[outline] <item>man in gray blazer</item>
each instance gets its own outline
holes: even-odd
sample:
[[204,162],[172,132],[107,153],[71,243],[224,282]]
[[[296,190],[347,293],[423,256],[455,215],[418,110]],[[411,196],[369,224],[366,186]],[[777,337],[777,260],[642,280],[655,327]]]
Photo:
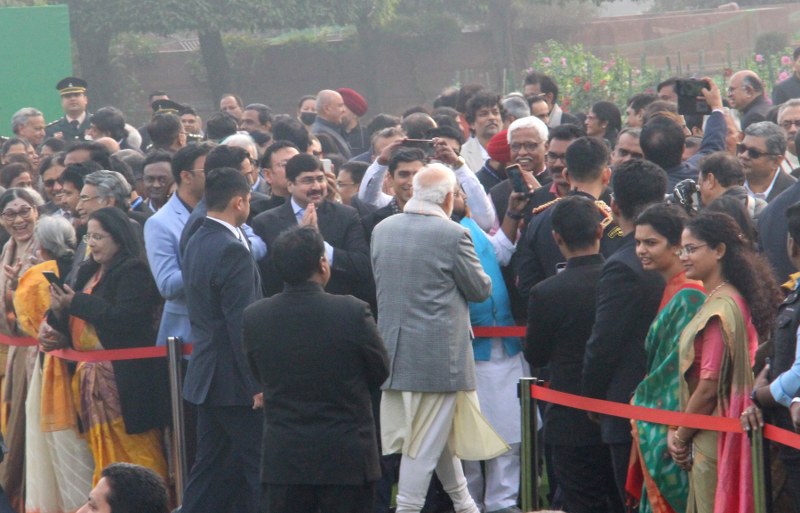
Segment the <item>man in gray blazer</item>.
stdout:
[[430,164],[418,172],[413,181],[414,195],[405,206],[404,213],[389,217],[376,226],[372,239],[372,262],[377,289],[379,330],[389,353],[391,374],[383,386],[381,409],[381,428],[384,454],[402,452],[397,498],[397,513],[418,512],[422,509],[432,473],[434,469],[458,512],[478,513],[478,509],[469,494],[460,461],[447,440],[453,429],[458,430],[461,411],[456,412],[456,401],[475,394],[475,371],[471,340],[472,336],[467,301],[484,301],[491,294],[491,280],[483,271],[475,251],[469,231],[449,219],[452,210],[456,179],[452,170],[441,164]]

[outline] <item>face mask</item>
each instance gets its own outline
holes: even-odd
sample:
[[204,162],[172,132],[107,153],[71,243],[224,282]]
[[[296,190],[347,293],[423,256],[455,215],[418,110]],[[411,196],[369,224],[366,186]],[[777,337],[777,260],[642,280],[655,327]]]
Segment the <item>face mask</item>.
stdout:
[[304,111],[300,113],[300,117],[301,121],[304,125],[309,126],[313,124],[316,118],[316,114],[317,113]]

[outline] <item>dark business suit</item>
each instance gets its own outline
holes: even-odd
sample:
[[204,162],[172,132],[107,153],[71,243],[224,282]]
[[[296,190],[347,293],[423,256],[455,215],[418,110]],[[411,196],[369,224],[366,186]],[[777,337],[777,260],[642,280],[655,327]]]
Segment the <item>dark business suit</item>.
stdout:
[[[351,207],[325,200],[317,209],[317,221],[319,230],[325,241],[334,248],[330,280],[326,287],[326,291],[335,294],[352,295],[368,301],[373,286],[369,257],[369,246],[364,236],[364,229],[356,210]],[[281,206],[260,214],[253,219],[252,226],[254,232],[270,247],[279,234],[298,223],[290,199]],[[269,250],[267,256],[259,262],[264,288],[264,295],[269,297],[283,290],[283,284],[277,274]]]
[[[517,286],[522,297],[527,297],[532,287],[541,281],[556,274],[556,266],[566,260],[552,237],[552,219],[553,205],[536,214],[530,219],[515,256],[515,268],[518,277]],[[604,229],[599,252],[608,258],[620,248],[623,240],[621,231],[615,223],[610,222]],[[577,191],[571,191],[568,195],[577,195],[585,197],[594,201],[596,199],[588,194]],[[606,215],[597,207],[598,223],[605,219]],[[600,198],[608,204],[607,191]]]
[[[585,348],[594,324],[597,288],[604,262],[601,254],[570,258],[564,271],[539,283],[531,289],[528,307],[528,326],[524,354],[532,367],[549,366],[551,378],[550,387],[554,390],[575,394],[581,394],[580,382]],[[544,414],[544,441],[551,449],[553,467],[566,509],[573,513],[594,512],[603,513],[607,511],[607,499],[617,497],[609,451],[602,443],[599,426],[590,420],[584,411],[547,403]],[[622,502],[615,500],[616,509],[621,509]]]
[[[591,337],[587,342],[582,373],[582,395],[624,403],[628,403],[634,390],[646,373],[646,356],[644,340],[658,309],[665,285],[661,276],[653,271],[644,271],[635,253],[635,236],[631,233],[623,238],[622,246],[605,262],[598,286],[596,315]],[[631,427],[628,419],[613,417],[603,417],[601,423],[602,441],[610,446],[619,495],[624,502],[624,490],[631,443]]]
[[781,193],[798,181],[795,178],[779,169],[777,171],[777,177],[775,178],[775,182],[769,194],[766,199],[767,203],[772,202]]
[[370,396],[388,376],[388,357],[367,304],[352,297],[325,293],[320,285],[310,281],[299,284],[287,284],[283,292],[257,302],[246,309],[244,319],[244,341],[246,354],[256,379],[263,385],[265,403],[262,472],[265,507],[268,512],[314,513],[318,507],[324,512],[371,513],[374,484],[380,477],[378,447]]
[[751,124],[763,121],[767,121],[767,115],[772,106],[763,94],[758,96],[748,105],[744,109],[740,111],[741,115],[741,119],[740,124],[742,132]]
[[800,182],[796,182],[772,201],[762,212],[759,218],[758,227],[760,248],[769,262],[778,283],[783,283],[795,269],[788,257],[786,247],[786,243],[788,231],[788,225],[785,213],[789,207],[800,201]]
[[225,226],[212,219],[206,219],[187,244],[182,263],[182,269],[194,347],[184,383],[183,398],[197,406],[197,455],[184,493],[183,513],[227,511],[234,501],[238,501],[236,510],[249,513],[258,512],[260,491],[259,472],[262,426],[260,413],[252,409],[254,396],[261,391],[248,366],[242,344],[243,310],[261,297],[260,282],[257,266],[246,245]]

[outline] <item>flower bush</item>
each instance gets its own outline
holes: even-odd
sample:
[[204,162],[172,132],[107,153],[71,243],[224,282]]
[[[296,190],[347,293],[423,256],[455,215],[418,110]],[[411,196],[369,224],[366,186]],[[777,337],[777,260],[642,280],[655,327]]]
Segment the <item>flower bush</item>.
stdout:
[[[548,41],[534,49],[531,66],[525,73],[535,70],[552,77],[559,86],[560,104],[566,110],[576,112],[587,112],[592,104],[601,100],[611,101],[622,108],[630,96],[641,92],[654,92],[658,81],[673,75],[674,71],[647,66],[644,61],[637,67],[626,59],[614,54],[607,60],[595,55],[579,44],[563,44],[553,41]],[[769,96],[775,84],[792,75],[792,48],[787,48],[780,52],[768,55],[755,53],[739,60],[738,69],[751,69],[760,75]],[[735,70],[729,65],[725,69],[705,73],[714,78],[724,95],[728,80]]]
[[525,71],[537,70],[553,78],[559,86],[559,103],[566,111],[587,111],[595,101],[608,100],[622,106],[631,95],[644,91],[654,92],[657,81],[656,69],[635,67],[627,60],[618,56],[613,56],[607,60],[601,59],[578,44],[566,45],[551,40],[534,50],[532,66]]

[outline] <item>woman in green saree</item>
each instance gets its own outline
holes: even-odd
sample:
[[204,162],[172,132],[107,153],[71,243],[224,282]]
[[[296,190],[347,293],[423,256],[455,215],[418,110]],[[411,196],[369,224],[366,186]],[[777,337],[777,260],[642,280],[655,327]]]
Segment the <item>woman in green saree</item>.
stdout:
[[[688,279],[680,261],[681,235],[688,216],[677,206],[658,204],[646,209],[636,220],[635,236],[637,253],[644,269],[656,271],[663,276],[666,285],[658,313],[651,326],[645,342],[648,367],[647,375],[636,389],[632,401],[634,405],[675,411],[679,409],[678,343],[681,331],[703,304],[705,293],[701,282]],[[641,421],[632,421],[634,443],[626,488],[629,505],[639,504],[639,512],[672,513],[685,511],[688,491],[688,480],[686,475],[669,456],[667,445],[667,426]]]

